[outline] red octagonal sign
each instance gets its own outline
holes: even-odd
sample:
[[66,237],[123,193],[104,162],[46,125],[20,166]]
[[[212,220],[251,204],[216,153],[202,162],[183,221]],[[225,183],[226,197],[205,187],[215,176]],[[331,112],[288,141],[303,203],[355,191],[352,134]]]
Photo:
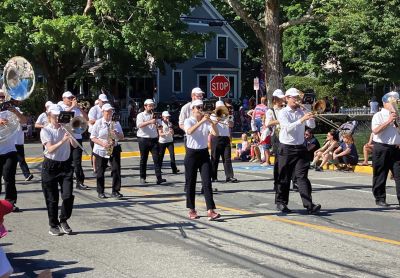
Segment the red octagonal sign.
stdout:
[[210,82],[210,91],[217,97],[225,97],[230,90],[230,85],[229,78],[228,80],[225,76],[217,75],[218,76],[214,76]]

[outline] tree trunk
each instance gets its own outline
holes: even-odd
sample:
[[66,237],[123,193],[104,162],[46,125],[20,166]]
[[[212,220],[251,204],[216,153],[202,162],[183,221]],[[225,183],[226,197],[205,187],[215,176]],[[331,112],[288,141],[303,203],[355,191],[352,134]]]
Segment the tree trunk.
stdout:
[[270,0],[266,1],[265,12],[265,24],[266,40],[263,45],[263,51],[264,55],[263,60],[263,64],[265,72],[266,90],[268,99],[271,104],[272,102],[272,94],[274,90],[279,89],[283,89],[283,64],[281,38],[281,34],[279,20],[280,15],[279,10],[279,0]]
[[65,80],[61,79],[56,76],[50,74],[46,76],[47,80],[47,84],[48,99],[56,103],[61,100],[62,100],[62,95],[64,91]]

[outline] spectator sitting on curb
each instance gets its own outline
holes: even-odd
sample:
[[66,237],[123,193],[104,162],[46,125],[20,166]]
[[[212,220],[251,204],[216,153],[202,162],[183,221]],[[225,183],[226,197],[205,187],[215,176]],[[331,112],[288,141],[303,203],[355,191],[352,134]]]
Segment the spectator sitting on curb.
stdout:
[[358,161],[358,155],[356,147],[354,143],[354,140],[351,134],[344,134],[343,137],[343,141],[339,147],[333,152],[333,158],[335,161],[335,165],[339,170],[343,170],[346,171],[352,170],[354,165],[357,165]]
[[260,162],[261,160],[261,155],[260,150],[258,146],[259,146],[259,137],[257,132],[253,133],[250,150],[250,155],[251,157],[250,162]]
[[249,161],[250,151],[250,145],[248,141],[248,138],[246,133],[243,133],[241,137],[242,140],[241,143],[238,143],[236,149],[236,155],[234,159],[235,160],[239,160],[239,159],[244,162],[245,161]]
[[[335,130],[332,129],[332,130],[327,133],[327,137],[325,142],[323,146],[314,153],[314,160],[310,163],[310,168],[315,168],[316,171],[322,171],[323,167],[328,161],[332,159],[332,155],[334,150],[339,146],[338,142],[339,140],[338,136]],[[321,164],[317,167],[317,161],[322,160]]]
[[372,153],[374,145],[372,140],[373,136],[373,133],[371,133],[369,140],[363,147],[363,149],[364,161],[360,164],[363,166],[368,166],[369,164],[368,162],[369,154]]

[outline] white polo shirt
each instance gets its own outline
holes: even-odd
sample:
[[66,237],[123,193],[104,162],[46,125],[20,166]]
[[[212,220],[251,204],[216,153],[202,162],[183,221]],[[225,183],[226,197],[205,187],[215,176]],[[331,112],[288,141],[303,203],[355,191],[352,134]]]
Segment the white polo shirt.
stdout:
[[[0,155],[9,153],[10,152],[16,151],[15,144],[16,138],[18,131],[9,138],[7,140],[0,142]],[[15,116],[16,117],[12,112],[8,111],[1,111],[0,114],[0,118],[9,120],[10,118]]]
[[170,132],[169,134],[170,128],[172,128],[172,124],[170,123],[171,122],[167,123],[162,120],[159,121],[159,127],[160,125],[163,133],[169,133],[166,135],[159,136],[159,143],[168,143],[173,142],[173,136]]
[[139,128],[139,124],[140,125],[144,122],[146,122],[152,119],[152,114],[148,113],[145,111],[138,114],[136,120],[136,124],[138,129],[137,132],[137,137],[148,138],[157,138],[158,136],[158,131],[156,125],[157,124],[152,124]]
[[[387,144],[392,145],[396,145],[400,144],[400,136],[399,131],[395,126],[394,124],[390,124],[387,128],[383,129],[381,132],[377,134],[373,134],[373,141],[379,143]],[[372,129],[374,129],[382,124],[388,120],[390,115],[390,111],[384,108],[382,108],[379,112],[375,113],[372,119],[371,126]]]
[[189,118],[191,117],[191,115],[192,109],[190,108],[191,102],[190,102],[182,106],[179,117],[179,126],[184,125],[184,121]]
[[[108,134],[109,126],[112,122],[107,122],[102,118],[98,120],[97,120],[95,124],[93,126],[90,138],[96,138],[100,140],[105,143],[108,142]],[[102,157],[108,158],[107,152],[105,148],[95,143],[94,145],[93,152],[94,153]],[[119,122],[115,122],[114,129],[117,133],[123,134],[123,131],[121,126]],[[118,141],[116,138],[114,146],[118,146]]]
[[[271,122],[269,121],[278,120],[279,114],[279,112],[283,109],[281,108],[274,108],[274,110],[270,109],[267,110],[265,117],[265,126],[266,126]],[[275,132],[276,128],[278,127],[280,128],[279,124],[274,126],[271,126],[272,130],[271,137]]]
[[209,122],[205,122],[196,129],[191,135],[187,134],[188,129],[193,126],[198,122],[194,117],[190,117],[184,121],[184,129],[187,135],[186,146],[191,149],[206,149],[208,146],[208,136],[210,133],[211,128],[211,124]]
[[305,114],[303,110],[299,108],[293,110],[288,106],[279,111],[278,120],[280,124],[281,129],[279,135],[279,139],[280,143],[288,145],[300,145],[304,143],[304,137],[305,127],[307,126],[311,128],[315,128],[315,120],[313,119],[308,120],[305,122],[301,123],[300,120]]
[[[230,137],[230,133],[229,122],[230,121],[226,120],[222,122],[218,122],[216,126],[218,130],[218,136],[223,137]],[[217,117],[213,115],[210,118],[211,120],[215,122],[217,121]]]
[[[44,144],[49,143],[52,145],[62,140],[65,134],[65,130],[62,127],[56,128],[51,124],[48,124],[48,125],[41,129],[40,136],[41,141],[44,146],[46,151],[48,147]],[[69,159],[70,155],[70,143],[68,139],[66,142],[65,142],[58,148],[52,153],[45,152],[44,156],[52,160],[59,161],[65,161]]]
[[[62,106],[63,111],[69,111],[74,112],[74,117],[81,116],[83,116],[79,108],[75,107],[71,110],[69,110],[69,107],[63,103],[60,103],[61,108]],[[80,134],[72,133],[76,139],[82,139],[82,134]]]
[[[102,118],[103,116],[103,114],[100,106],[98,105],[96,105],[91,108],[90,109],[88,115],[89,121],[95,120],[96,121]],[[94,125],[89,123],[89,127],[88,132],[90,133],[93,131],[91,131]]]
[[47,112],[42,112],[44,113],[41,113],[38,117],[36,121],[36,124],[39,124],[45,126],[48,124],[48,117],[46,113]]

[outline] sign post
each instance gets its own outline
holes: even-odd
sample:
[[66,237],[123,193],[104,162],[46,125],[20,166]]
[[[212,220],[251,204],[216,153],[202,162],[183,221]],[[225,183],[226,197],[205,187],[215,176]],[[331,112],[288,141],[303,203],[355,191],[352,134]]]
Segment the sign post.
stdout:
[[229,79],[224,76],[220,75],[217,75],[213,77],[210,82],[210,91],[217,97],[221,98],[226,96],[230,90],[230,84]]
[[258,100],[259,84],[259,79],[257,76],[255,79],[254,77],[253,85],[254,89],[256,92],[256,105],[258,105]]

